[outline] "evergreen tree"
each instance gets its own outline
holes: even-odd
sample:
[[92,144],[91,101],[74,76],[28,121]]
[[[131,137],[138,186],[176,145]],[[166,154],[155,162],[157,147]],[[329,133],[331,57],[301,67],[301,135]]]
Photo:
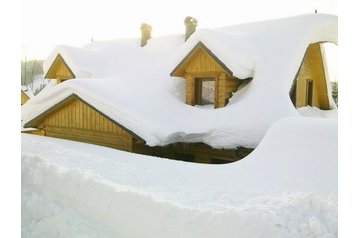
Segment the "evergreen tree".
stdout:
[[331,81],[332,89],[332,96],[338,108],[338,81],[333,81],[332,83]]

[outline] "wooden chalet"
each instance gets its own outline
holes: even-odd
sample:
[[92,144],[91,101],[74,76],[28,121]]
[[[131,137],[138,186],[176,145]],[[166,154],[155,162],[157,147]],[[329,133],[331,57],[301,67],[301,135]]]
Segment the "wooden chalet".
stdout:
[[[57,102],[26,121],[24,127],[38,128],[46,136],[72,140],[106,146],[130,152],[187,161],[205,163],[225,163],[238,160],[249,154],[253,149],[240,146],[230,149],[216,149],[203,142],[181,141],[160,145],[148,146],[147,140],[142,134],[137,132],[135,127],[129,127],[115,119],[109,114],[76,93],[72,94]],[[198,41],[172,70],[169,76],[183,78],[185,82],[185,103],[192,106],[198,105],[202,106],[211,105],[215,108],[222,108],[226,106],[234,94],[255,81],[255,77],[238,78],[234,73],[232,69],[201,41]],[[322,109],[329,109],[330,105],[326,79],[325,68],[321,52],[321,42],[309,44],[299,67],[290,91],[286,91],[295,107],[312,106]],[[75,74],[76,69],[70,68],[70,64],[57,52],[49,63],[44,78],[51,79],[56,79],[59,85],[68,80],[78,78]],[[141,45],[148,48],[147,43]]]

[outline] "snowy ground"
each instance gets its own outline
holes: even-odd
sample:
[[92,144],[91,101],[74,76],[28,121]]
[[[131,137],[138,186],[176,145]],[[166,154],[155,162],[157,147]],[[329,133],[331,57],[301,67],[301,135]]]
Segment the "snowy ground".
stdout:
[[234,163],[223,165],[209,165],[189,163],[134,154],[103,147],[76,142],[22,134],[22,237],[196,237],[320,237],[324,238],[337,237],[338,232],[337,187],[337,121],[329,119],[299,118],[287,118],[278,122],[271,127],[260,144],[247,158]]

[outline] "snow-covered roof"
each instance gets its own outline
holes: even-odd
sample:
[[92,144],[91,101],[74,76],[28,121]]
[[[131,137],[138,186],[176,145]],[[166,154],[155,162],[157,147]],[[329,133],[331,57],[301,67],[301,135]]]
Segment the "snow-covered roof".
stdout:
[[26,86],[22,85],[24,86],[21,86],[21,91],[29,98],[35,97],[34,96],[34,95],[30,87]]
[[[77,79],[68,80],[42,93],[30,100],[22,110],[23,123],[28,122],[68,96],[75,94],[112,119],[143,138],[149,146],[163,145],[180,141],[185,142],[203,142],[217,148],[233,148],[238,146],[255,147],[271,124],[284,117],[296,117],[301,115],[294,107],[289,97],[289,92],[308,45],[317,42],[330,42],[337,43],[337,16],[322,14],[308,14],[300,16],[232,26],[216,29],[199,29],[184,44],[184,35],[164,36],[150,39],[145,47],[140,47],[140,39],[125,39],[101,42],[93,42],[81,48],[62,46],[55,48],[44,64],[44,70],[48,69],[56,56],[60,54],[75,74]],[[214,110],[186,105],[184,101],[184,79],[169,76],[172,71],[199,42],[203,42],[232,72],[234,76],[241,78],[253,77],[251,83],[234,94],[226,107]]]

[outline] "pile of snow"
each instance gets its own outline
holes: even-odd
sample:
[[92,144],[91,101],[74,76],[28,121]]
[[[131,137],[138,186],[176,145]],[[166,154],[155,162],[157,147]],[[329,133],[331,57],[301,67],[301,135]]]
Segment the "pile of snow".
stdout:
[[316,107],[306,106],[307,107],[302,107],[297,109],[300,113],[302,115],[306,117],[323,118],[338,119],[338,109],[324,110],[322,110]]
[[260,144],[249,156],[240,161],[223,165],[211,165],[190,163],[129,153],[99,146],[46,137],[22,134],[22,229],[23,237],[196,237],[269,237],[297,238],[302,237],[337,237],[338,228],[337,217],[337,121],[328,119],[296,118],[287,118],[276,123],[270,128]]
[[[139,136],[150,146],[163,145],[178,142],[203,142],[215,148],[234,148],[241,146],[252,148],[256,147],[269,127],[278,120],[287,117],[301,117],[294,107],[289,97],[289,92],[308,45],[317,42],[337,42],[337,16],[322,14],[309,14],[296,17],[239,25],[216,29],[204,29],[196,31],[185,44],[183,35],[166,36],[150,39],[145,47],[140,47],[140,39],[126,39],[102,42],[93,42],[82,48],[60,46],[53,51],[44,65],[46,70],[58,54],[62,55],[76,75],[76,79],[66,81],[50,89],[28,102],[22,110],[22,120],[26,123],[70,95],[75,94],[112,119]],[[170,77],[170,73],[200,40],[232,71],[233,75],[243,78],[253,76],[252,80],[246,87],[235,94],[226,107],[209,110],[186,105],[183,96],[184,92],[183,79]]]

